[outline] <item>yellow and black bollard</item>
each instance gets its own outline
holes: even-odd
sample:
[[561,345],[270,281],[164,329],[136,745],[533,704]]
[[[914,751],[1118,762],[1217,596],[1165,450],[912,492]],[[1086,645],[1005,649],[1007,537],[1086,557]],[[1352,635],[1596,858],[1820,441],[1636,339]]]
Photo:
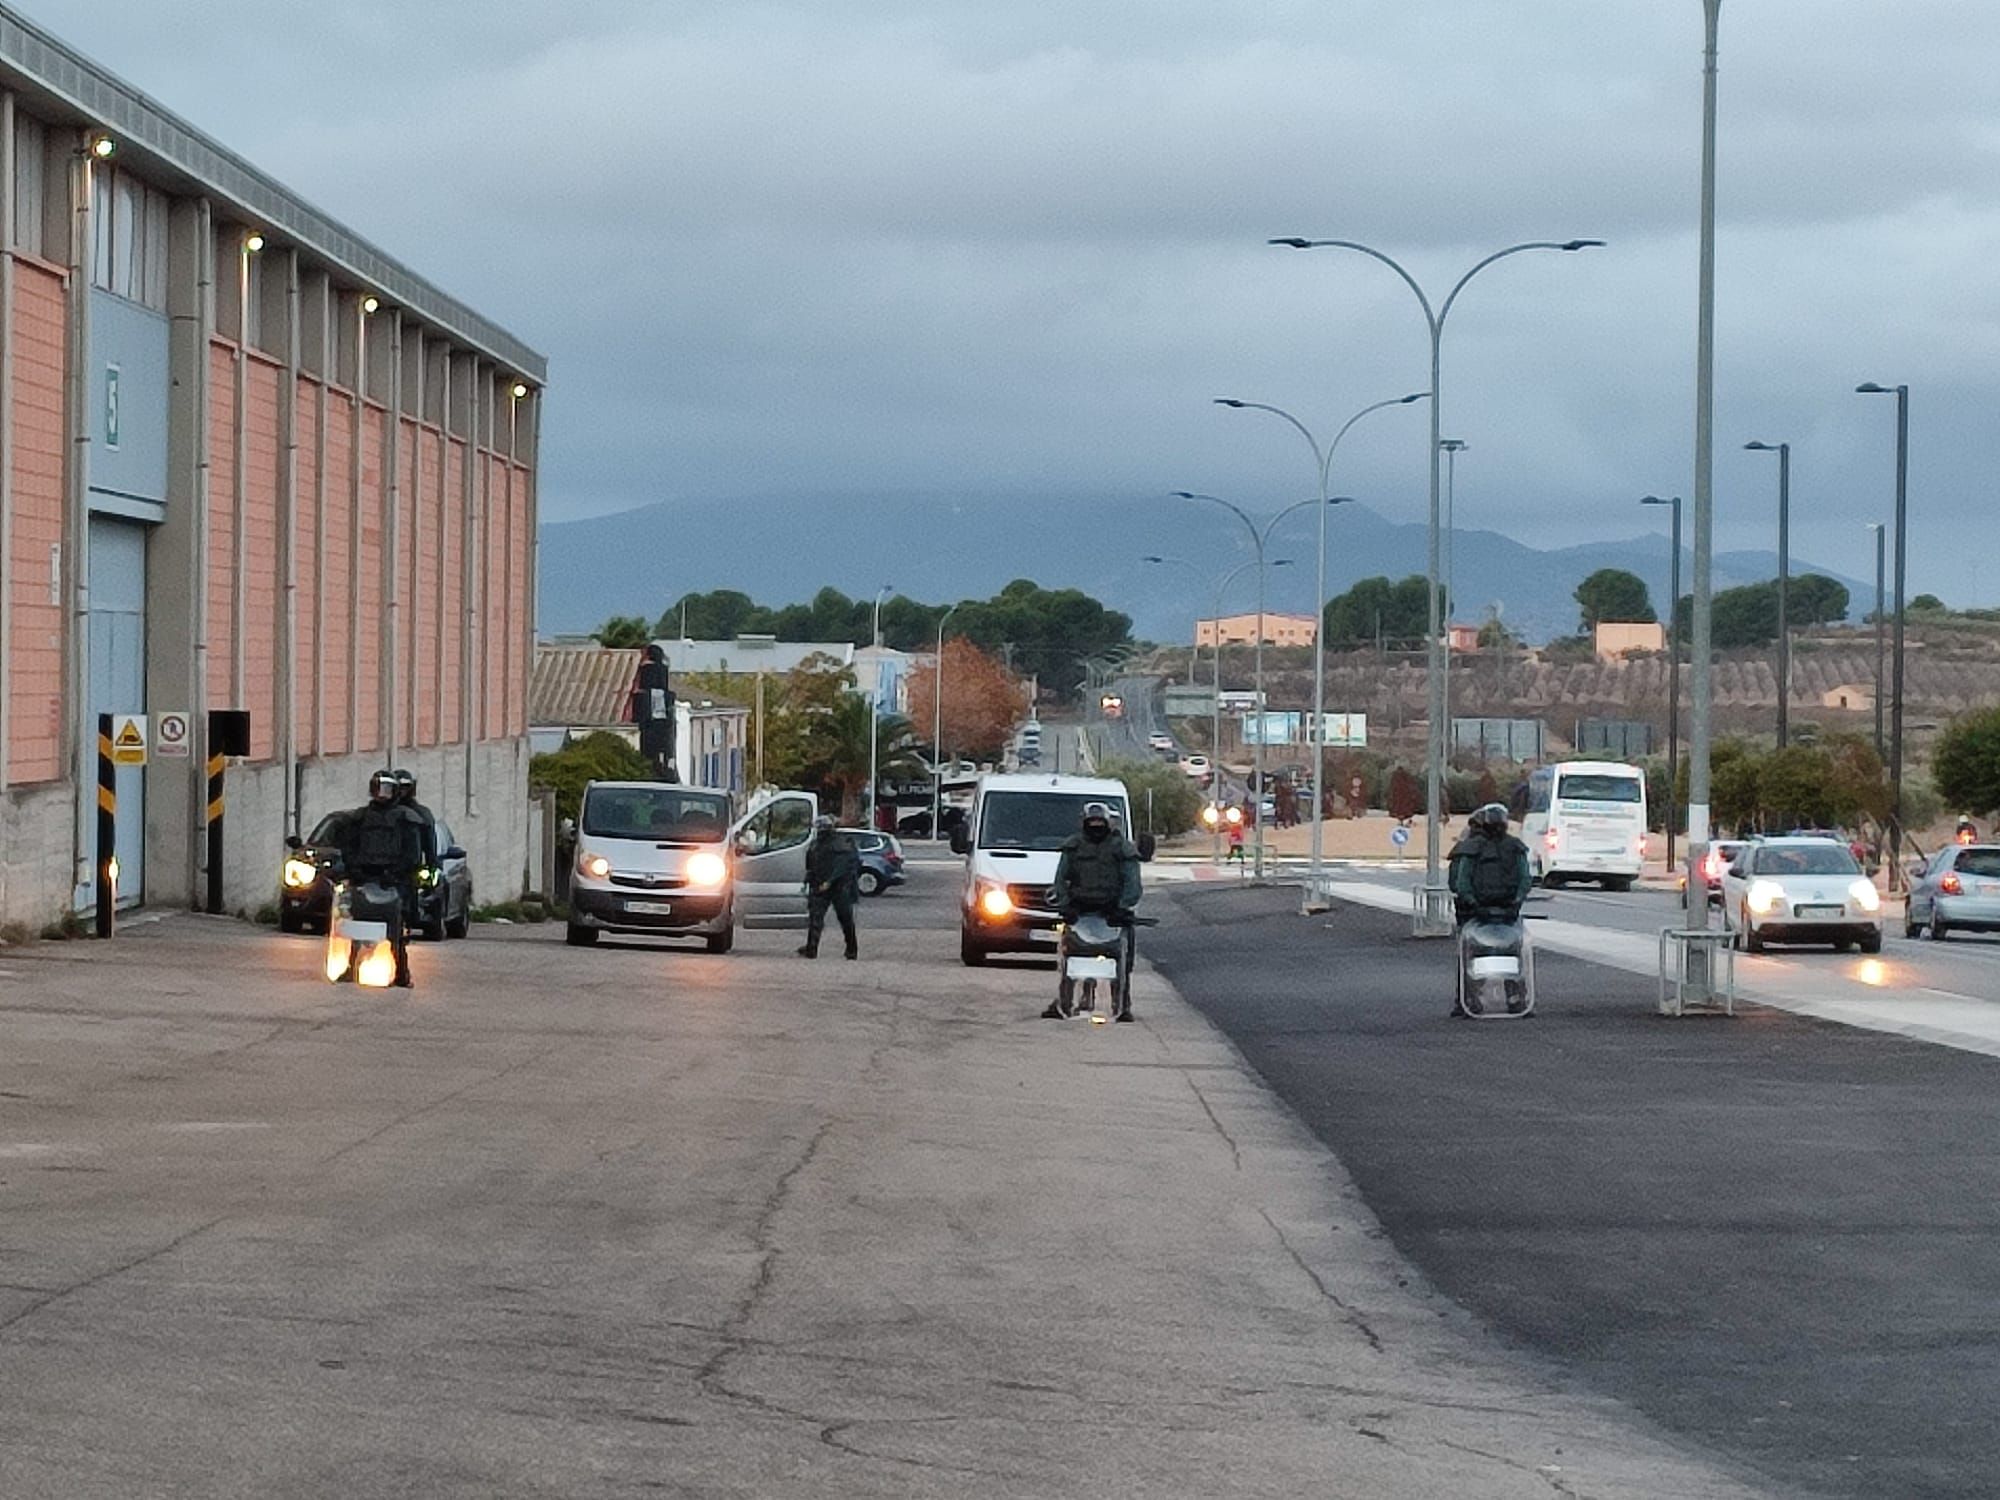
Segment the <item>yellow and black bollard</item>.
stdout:
[[98,715],[97,763],[97,820],[95,874],[96,900],[95,930],[98,938],[113,937],[115,917],[117,865],[116,856],[116,768],[113,745],[113,717],[107,713]]
[[206,912],[220,915],[224,909],[223,815],[224,811],[225,755],[212,751],[207,762],[207,798],[206,807],[207,875]]

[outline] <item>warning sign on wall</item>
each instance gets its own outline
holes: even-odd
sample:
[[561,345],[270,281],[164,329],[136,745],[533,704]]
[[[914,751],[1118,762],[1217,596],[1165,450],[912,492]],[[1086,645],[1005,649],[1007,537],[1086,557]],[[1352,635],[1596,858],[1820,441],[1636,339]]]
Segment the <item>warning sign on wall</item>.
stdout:
[[190,719],[185,712],[172,711],[158,715],[154,728],[153,753],[162,759],[187,758],[190,754]]
[[112,759],[114,764],[122,766],[144,766],[147,761],[147,720],[145,715],[114,715],[112,725]]

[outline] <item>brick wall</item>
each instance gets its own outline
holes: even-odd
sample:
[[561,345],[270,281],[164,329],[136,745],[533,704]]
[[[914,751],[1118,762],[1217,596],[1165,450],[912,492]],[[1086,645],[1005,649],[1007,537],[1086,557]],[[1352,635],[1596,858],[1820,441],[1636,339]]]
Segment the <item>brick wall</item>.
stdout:
[[51,550],[62,545],[64,513],[64,396],[66,295],[60,277],[42,267],[17,261],[15,274],[13,430],[9,442],[14,499],[10,593],[11,616],[8,781],[17,784],[56,780],[62,775],[61,726],[63,694],[62,603],[51,598]]

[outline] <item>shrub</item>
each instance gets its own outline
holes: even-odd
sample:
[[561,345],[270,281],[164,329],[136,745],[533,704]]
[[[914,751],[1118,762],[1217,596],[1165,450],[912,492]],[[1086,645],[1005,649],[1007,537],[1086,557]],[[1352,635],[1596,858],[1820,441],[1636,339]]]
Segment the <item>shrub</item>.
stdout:
[[[1204,799],[1200,788],[1176,766],[1160,761],[1112,760],[1101,764],[1100,774],[1123,781],[1131,802],[1135,834],[1145,829],[1168,838],[1197,828]],[[1150,825],[1148,809],[1148,792],[1151,796]]]
[[583,789],[592,780],[650,780],[653,768],[643,755],[615,732],[596,731],[558,751],[532,756],[529,774],[531,784],[546,786],[555,791],[559,817],[576,818]]

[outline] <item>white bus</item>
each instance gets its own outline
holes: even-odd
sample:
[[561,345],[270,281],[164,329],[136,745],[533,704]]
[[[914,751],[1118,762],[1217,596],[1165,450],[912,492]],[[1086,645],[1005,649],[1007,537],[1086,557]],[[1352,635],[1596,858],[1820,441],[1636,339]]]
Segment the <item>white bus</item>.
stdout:
[[1558,886],[1572,879],[1597,880],[1608,890],[1629,890],[1642,870],[1647,848],[1646,786],[1642,770],[1617,762],[1571,761],[1538,768],[1528,779],[1522,836],[1528,847],[1532,873],[1545,886]]

